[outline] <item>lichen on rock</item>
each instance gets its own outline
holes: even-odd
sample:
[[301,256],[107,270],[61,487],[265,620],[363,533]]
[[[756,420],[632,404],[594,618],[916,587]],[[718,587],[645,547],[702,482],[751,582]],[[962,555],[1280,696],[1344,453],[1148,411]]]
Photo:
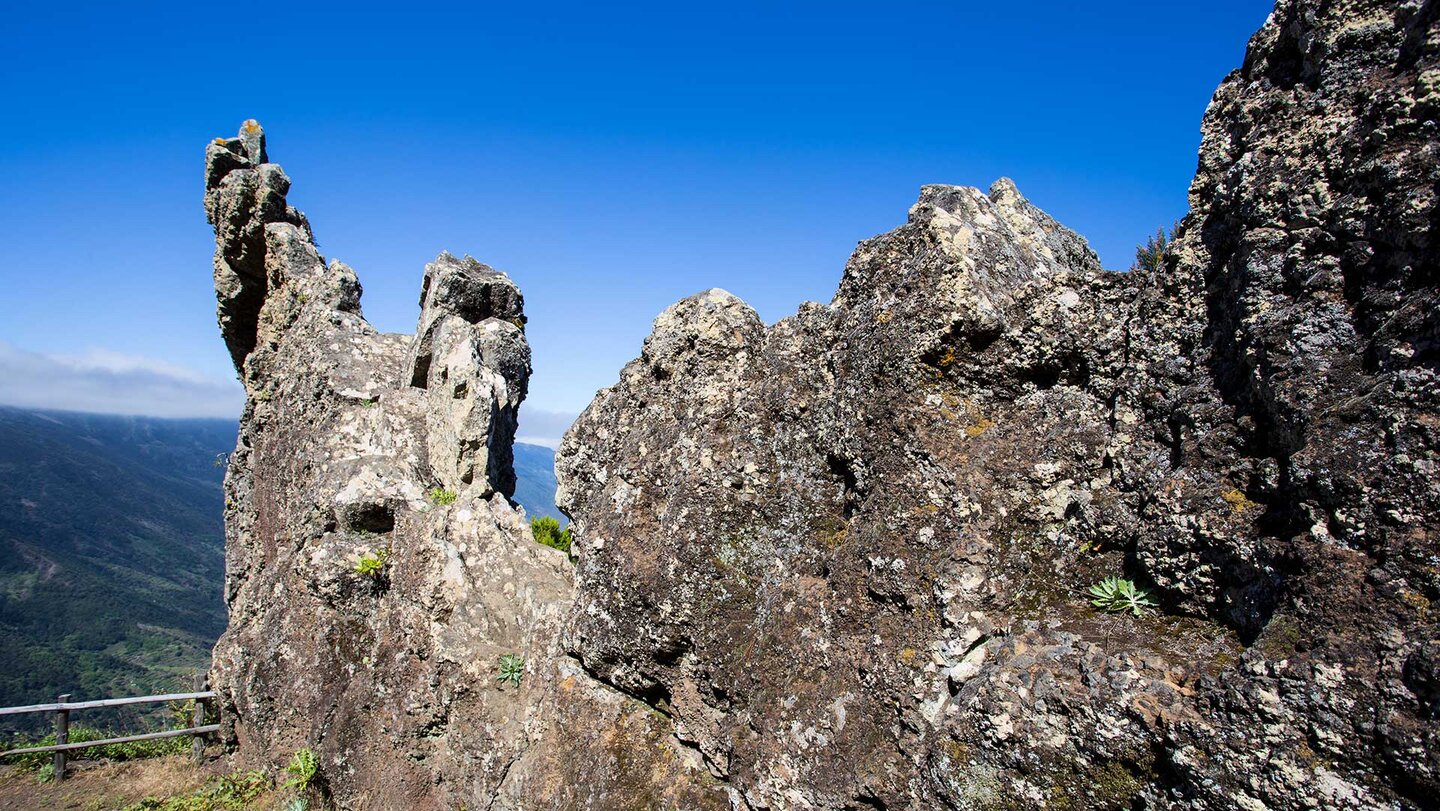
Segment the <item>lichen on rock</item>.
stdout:
[[[1035,208],[1005,179],[989,189],[925,186],[905,226],[859,245],[830,305],[811,304],[767,329],[741,301],[710,291],[666,311],[640,355],[576,422],[557,455],[561,506],[575,518],[579,605],[566,645],[598,678],[660,706],[749,808],[992,808],[997,807],[1424,808],[1440,786],[1429,605],[1440,593],[1435,534],[1440,522],[1435,238],[1440,152],[1433,96],[1440,36],[1430,4],[1283,0],[1208,108],[1190,213],[1160,270],[1106,273],[1081,239]],[[1157,595],[1164,612],[1143,618],[1100,615],[1086,603],[1087,586],[1123,573]]]
[[[303,745],[317,751],[328,796],[343,808],[993,809],[998,808],[1428,808],[1440,789],[1440,551],[1440,326],[1434,239],[1440,224],[1440,14],[1430,2],[1282,0],[1208,107],[1189,213],[1159,268],[1106,272],[1087,245],[1002,179],[987,189],[925,185],[905,224],[856,248],[833,299],[768,326],[741,299],[714,288],[665,309],[641,351],[570,429],[557,456],[558,502],[573,519],[575,561],[533,542],[512,505],[511,444],[530,369],[522,297],[510,278],[472,259],[443,254],[425,270],[417,335],[380,335],[364,321],[354,271],[322,259],[256,124],[207,148],[206,207],[216,231],[218,321],[249,395],[227,482],[227,599],[232,620],[214,661],[226,738],[245,758],[274,765]],[[1111,576],[1135,581],[1159,609],[1112,615],[1090,605],[1089,587]],[[519,684],[495,678],[503,655],[524,658]],[[354,572],[359,557],[387,550],[375,576]]]

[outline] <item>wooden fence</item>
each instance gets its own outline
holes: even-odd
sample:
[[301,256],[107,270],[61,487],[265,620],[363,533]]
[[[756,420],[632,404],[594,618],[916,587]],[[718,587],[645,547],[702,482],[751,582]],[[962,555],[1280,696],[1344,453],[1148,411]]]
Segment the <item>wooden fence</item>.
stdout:
[[[206,724],[206,703],[216,698],[216,693],[207,689],[205,676],[197,676],[195,686],[196,692],[96,700],[83,702],[69,702],[69,694],[59,695],[57,703],[0,708],[0,716],[33,713],[53,712],[56,743],[52,745],[13,749],[0,752],[0,757],[53,751],[55,780],[64,780],[66,775],[66,752],[100,746],[182,736],[193,736],[192,751],[197,763],[203,757],[204,743],[203,736],[220,730],[220,724]],[[69,715],[72,711],[113,707],[144,703],[155,703],[195,700],[190,727],[97,740],[72,743],[68,741]]]

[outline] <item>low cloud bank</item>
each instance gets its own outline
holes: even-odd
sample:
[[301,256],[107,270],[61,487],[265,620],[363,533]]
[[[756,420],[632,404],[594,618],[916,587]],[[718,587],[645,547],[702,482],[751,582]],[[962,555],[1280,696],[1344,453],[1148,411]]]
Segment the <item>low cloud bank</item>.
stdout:
[[212,378],[181,366],[154,359],[103,350],[92,350],[80,355],[34,352],[0,341],[0,403],[19,407],[162,417],[209,417],[238,419],[245,398],[239,382]]
[[533,408],[523,403],[520,410],[516,441],[546,446],[553,449],[557,447],[565,432],[578,417],[576,413]]

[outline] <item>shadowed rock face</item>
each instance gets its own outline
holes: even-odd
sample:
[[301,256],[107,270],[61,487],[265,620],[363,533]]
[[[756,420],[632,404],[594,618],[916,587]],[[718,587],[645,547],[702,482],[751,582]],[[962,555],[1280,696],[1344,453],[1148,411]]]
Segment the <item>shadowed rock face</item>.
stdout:
[[[521,293],[509,277],[474,260],[443,254],[425,269],[417,335],[378,334],[360,314],[360,284],[348,266],[321,260],[303,215],[284,203],[289,180],[267,157],[260,125],[247,121],[237,139],[219,139],[207,148],[206,208],[217,234],[216,281],[220,325],[249,396],[226,480],[228,630],[216,647],[212,680],[220,696],[225,739],[249,762],[276,767],[303,746],[319,754],[321,788],[345,808],[617,808],[632,800],[677,808],[725,808],[724,790],[671,742],[668,722],[639,702],[593,680],[556,645],[558,628],[573,599],[571,568],[562,553],[537,545],[507,496],[513,493],[512,442],[530,371]],[[497,681],[497,659],[510,652],[527,658],[519,687]],[[389,561],[377,577],[356,571],[360,556],[384,549]]]
[[[769,328],[734,295],[711,289],[663,312],[643,350],[575,424],[557,455],[561,506],[576,520],[578,605],[564,643],[590,673],[673,716],[676,730],[745,808],[1363,808],[1430,807],[1440,784],[1435,600],[1440,599],[1440,399],[1436,240],[1440,163],[1440,34],[1435,3],[1282,2],[1208,108],[1190,213],[1162,272],[1105,273],[1083,241],[1031,206],[1007,180],[989,190],[927,186],[902,228],[860,244],[830,306],[811,304]],[[1085,589],[1115,573],[1153,589],[1162,611],[1142,618],[1096,613]]]
[[[1436,250],[1440,74],[1435,3],[1282,2],[1207,110],[1191,211],[1160,271],[1105,272],[1087,246],[1001,179],[988,190],[927,185],[904,225],[857,248],[833,301],[767,326],[734,295],[711,289],[665,310],[639,356],[578,420],[557,455],[558,502],[575,519],[577,562],[532,542],[512,505],[511,443],[530,368],[520,291],[502,272],[445,254],[426,268],[416,336],[379,335],[361,317],[355,273],[321,259],[254,122],[208,148],[206,208],[216,228],[219,322],[249,395],[227,482],[227,633],[215,651],[226,738],[247,760],[276,766],[303,745],[320,753],[322,786],[339,807],[561,809],[1421,808],[1440,791],[1440,638],[1431,604],[1440,598],[1440,399]],[[1161,610],[1141,617],[1097,613],[1085,589],[1113,574],[1150,588]],[[497,681],[495,661],[506,652],[527,657],[519,688]],[[379,578],[354,571],[361,554],[390,550]]]

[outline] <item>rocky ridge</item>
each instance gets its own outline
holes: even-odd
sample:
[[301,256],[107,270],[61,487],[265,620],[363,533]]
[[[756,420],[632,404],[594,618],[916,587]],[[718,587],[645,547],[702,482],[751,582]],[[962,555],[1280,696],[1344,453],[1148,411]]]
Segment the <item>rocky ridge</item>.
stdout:
[[[579,609],[567,637],[570,651],[611,684],[669,706],[680,737],[691,741],[750,808],[944,807],[1351,808],[1428,807],[1438,787],[1434,600],[1440,597],[1437,383],[1437,30],[1433,3],[1281,2],[1207,110],[1190,214],[1159,272],[1105,273],[1083,241],[1035,208],[1005,179],[988,190],[926,186],[904,227],[859,245],[829,306],[812,305],[768,328],[737,298],[716,289],[679,303],[659,317],[642,353],[580,418],[559,452],[560,505],[577,520]],[[1129,576],[1156,593],[1162,612],[1146,618],[1097,614],[1087,603],[1086,587],[1109,575]]]
[[[639,356],[578,420],[557,454],[558,502],[575,521],[576,562],[531,542],[511,505],[510,444],[529,369],[520,292],[504,274],[445,254],[426,269],[417,336],[379,335],[362,320],[354,272],[321,260],[255,125],[208,148],[207,209],[216,228],[219,321],[250,395],[227,485],[229,631],[215,653],[229,741],[250,758],[273,763],[302,745],[320,751],[326,788],[339,807],[871,809],[1104,808],[1427,808],[1440,787],[1440,637],[1430,603],[1440,597],[1440,398],[1436,254],[1440,35],[1434,3],[1282,0],[1207,110],[1190,212],[1160,270],[1105,272],[1083,240],[1028,202],[1008,179],[988,189],[925,186],[905,225],[858,247],[833,298],[768,327],[734,295],[711,289],[665,310]],[[1131,577],[1156,595],[1160,610],[1140,617],[1095,612],[1085,588],[1110,574]],[[528,658],[518,689],[494,680],[495,657],[513,651]],[[354,559],[383,545],[391,559],[380,579],[356,575]]]
[[[226,482],[228,630],[215,648],[212,682],[219,695],[226,743],[256,765],[278,766],[303,747],[319,755],[319,787],[336,805],[348,808],[451,808],[616,807],[617,797],[652,797],[678,808],[722,807],[723,790],[666,742],[667,730],[644,705],[594,681],[558,649],[557,635],[573,595],[571,566],[562,553],[534,543],[520,513],[507,500],[515,486],[511,446],[531,367],[520,290],[507,276],[472,259],[442,254],[425,268],[416,335],[379,334],[362,317],[359,282],[350,267],[321,259],[304,216],[285,202],[290,181],[266,156],[264,132],[250,120],[235,138],[217,140],[207,148],[206,210],[216,230],[215,276],[220,324],[248,396]],[[624,753],[625,763],[597,770],[569,760],[571,746]],[[508,653],[526,657],[525,674],[517,686],[496,680],[497,660]],[[374,575],[356,571],[361,557],[383,553],[384,566]]]

